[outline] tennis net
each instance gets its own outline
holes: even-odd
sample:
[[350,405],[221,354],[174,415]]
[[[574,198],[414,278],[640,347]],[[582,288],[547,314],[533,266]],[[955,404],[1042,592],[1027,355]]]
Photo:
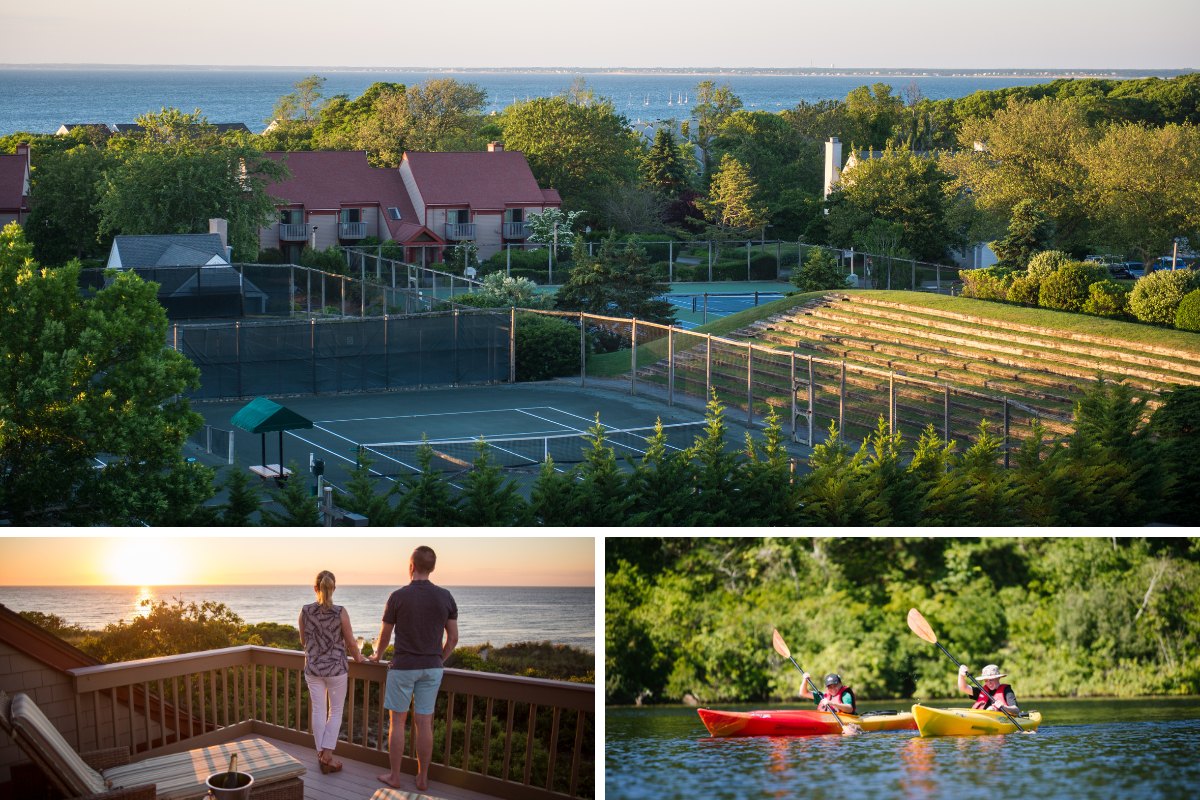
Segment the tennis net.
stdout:
[[[535,466],[551,459],[557,464],[570,464],[582,462],[593,445],[593,435],[587,431],[539,436],[457,439],[429,439],[417,441],[361,444],[360,449],[371,461],[371,469],[387,476],[420,473],[418,451],[426,443],[432,451],[430,471],[461,472],[471,470],[483,444],[486,449],[491,463],[505,469]],[[613,449],[618,459],[629,458],[637,461],[645,454],[656,429],[649,427],[604,431],[604,443]],[[678,452],[691,446],[704,431],[705,421],[662,425],[667,452]]]

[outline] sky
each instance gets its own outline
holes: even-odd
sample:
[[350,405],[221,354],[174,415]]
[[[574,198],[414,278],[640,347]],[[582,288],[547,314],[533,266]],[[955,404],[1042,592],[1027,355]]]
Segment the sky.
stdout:
[[0,0],[0,63],[327,66],[409,68],[548,67],[898,68],[1045,69],[1179,69],[1200,67],[1200,50],[1194,47],[1200,4],[1197,0],[898,0],[858,0],[849,4],[803,0],[694,0],[684,3],[613,0],[591,4],[544,0],[514,0],[501,4],[462,0],[456,4],[381,2],[342,4],[304,0],[208,0],[201,4],[140,0],[58,0],[46,3]]
[[135,585],[142,586],[311,584],[319,570],[332,570],[341,585],[397,585],[408,582],[408,559],[415,547],[424,544],[433,548],[439,557],[433,581],[448,586],[595,586],[596,536],[470,537],[446,534],[347,536],[342,528],[335,534],[266,536],[198,537],[159,531],[142,535],[65,537],[55,536],[0,537],[0,586],[91,585]]

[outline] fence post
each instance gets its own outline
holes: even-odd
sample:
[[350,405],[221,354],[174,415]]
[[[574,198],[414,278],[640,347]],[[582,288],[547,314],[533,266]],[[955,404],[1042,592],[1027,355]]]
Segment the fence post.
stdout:
[[815,401],[814,396],[815,390],[815,386],[813,370],[813,357],[811,353],[808,356],[808,414],[808,446],[813,447],[813,430],[815,411]]
[[792,441],[796,442],[797,430],[796,420],[797,412],[796,394],[797,390],[795,351],[791,351],[789,355],[789,373],[791,389],[791,433]]
[[311,285],[312,271],[306,268],[306,312],[311,318],[312,312],[312,296]]
[[636,394],[637,345],[637,319],[633,317],[631,328],[631,385],[630,390],[631,396]]
[[515,327],[515,306],[510,308],[510,326],[509,343],[510,347],[509,362],[509,380],[510,384],[515,384],[515,367],[516,355],[515,350],[516,346]]
[[706,385],[704,397],[706,404],[712,393],[712,383],[711,379],[712,365],[712,334],[706,334]]
[[346,299],[346,284],[347,278],[343,276],[340,281],[340,310],[341,316],[345,317],[346,313],[345,303]]
[[242,397],[242,372],[240,352],[241,351],[240,328],[240,321],[235,321],[235,357],[237,368],[237,389],[238,397]]
[[313,394],[317,394],[317,361],[315,343],[315,318],[310,318],[310,362],[311,384]]
[[895,408],[896,404],[895,385],[895,372],[889,369],[889,434],[895,434]]
[[460,361],[459,356],[459,309],[455,307],[452,311],[452,329],[453,351],[453,377],[452,386],[458,387],[459,383],[460,370],[459,365]]
[[668,282],[673,282],[673,264],[674,260],[673,255],[673,241],[668,240]]
[[751,263],[752,247],[750,242],[748,240],[746,250],[747,256],[746,260],[747,264],[746,266],[747,272],[747,282],[749,282],[751,278]]
[[383,331],[384,371],[385,369],[384,380],[384,385],[385,389],[390,389],[390,359],[389,330],[387,308],[385,303],[384,313],[382,321]]
[[668,325],[668,405],[673,407],[674,383],[674,351],[673,347],[674,343],[673,339],[674,327]]
[[205,425],[206,442],[205,445],[205,453],[210,454],[212,453],[212,425]]
[[231,465],[235,463],[235,447],[234,440],[235,432],[231,430],[228,437],[228,444],[227,463]]
[[292,316],[294,312],[294,294],[295,290],[294,271],[294,265],[289,265],[289,284],[288,307],[288,317]]
[[846,363],[844,359],[841,363],[839,398],[839,419],[838,423],[839,433],[844,437],[844,416],[846,393]]
[[746,381],[747,393],[747,427],[752,429],[753,425],[753,344],[747,344],[747,377]]
[[710,284],[713,279],[713,264],[712,239],[707,240],[708,250],[708,275],[707,279]]
[[580,387],[586,386],[586,329],[584,316],[584,312],[580,311],[579,315],[580,333],[581,379]]
[[917,280],[917,275],[916,262],[914,258],[912,261],[912,275],[911,288],[914,290],[920,289],[919,288]]
[[511,278],[511,248],[512,246],[510,242],[505,248],[506,252],[506,276]]
[[948,443],[950,439],[950,413],[951,391],[949,385],[944,385],[944,418],[943,439]]
[[1008,397],[1003,397],[1003,438],[1004,460],[1004,466],[1007,470],[1010,465],[1010,445],[1009,441],[1010,433],[1010,406]]

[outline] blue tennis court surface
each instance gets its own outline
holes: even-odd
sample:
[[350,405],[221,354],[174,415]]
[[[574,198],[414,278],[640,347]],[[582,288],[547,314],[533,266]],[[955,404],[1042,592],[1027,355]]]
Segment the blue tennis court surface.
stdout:
[[672,304],[676,310],[676,318],[680,327],[690,330],[705,324],[709,321],[734,314],[781,298],[785,295],[781,292],[759,292],[741,293],[705,293],[689,294],[675,293],[664,295],[660,298]]

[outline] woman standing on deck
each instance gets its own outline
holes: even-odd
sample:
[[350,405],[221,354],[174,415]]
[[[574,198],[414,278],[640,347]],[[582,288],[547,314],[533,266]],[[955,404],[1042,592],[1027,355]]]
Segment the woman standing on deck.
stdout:
[[314,586],[317,601],[302,607],[298,625],[302,646],[306,655],[305,678],[310,691],[311,721],[321,773],[339,772],[343,765],[333,757],[340,730],[348,680],[347,653],[351,653],[356,663],[365,661],[356,643],[347,611],[342,607],[333,604],[332,597],[336,587],[335,575],[326,570],[317,575]]

